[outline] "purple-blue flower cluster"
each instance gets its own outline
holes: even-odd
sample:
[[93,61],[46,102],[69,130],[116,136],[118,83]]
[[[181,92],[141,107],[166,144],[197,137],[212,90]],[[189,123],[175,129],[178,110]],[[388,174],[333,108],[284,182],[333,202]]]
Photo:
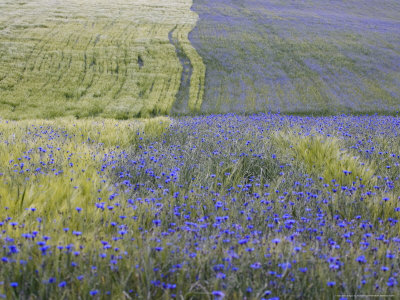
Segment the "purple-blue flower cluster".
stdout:
[[[2,248],[0,264],[0,293],[6,297],[73,297],[79,294],[85,297],[119,298],[127,295],[132,298],[148,297],[229,299],[246,297],[260,299],[333,297],[337,295],[376,294],[398,294],[400,241],[399,230],[400,118],[385,116],[355,116],[309,117],[262,114],[246,116],[229,114],[174,119],[169,131],[158,137],[145,137],[130,147],[105,147],[94,140],[89,141],[89,156],[72,150],[71,143],[75,138],[63,129],[32,127],[24,137],[24,143],[35,140],[37,146],[25,148],[0,169],[1,188],[15,184],[15,195],[0,199],[0,243]],[[356,156],[358,162],[374,167],[374,176],[366,181],[356,177],[351,184],[341,185],[337,179],[326,181],[316,168],[309,173],[303,162],[277,140],[277,134],[287,132],[300,137],[316,136],[339,139],[342,150],[349,156]],[[44,178],[54,182],[64,177],[65,190],[49,195],[44,184],[40,202],[30,202],[31,182],[45,183]],[[0,137],[0,143],[5,144],[13,142]],[[77,181],[78,176],[84,176],[85,180]]]

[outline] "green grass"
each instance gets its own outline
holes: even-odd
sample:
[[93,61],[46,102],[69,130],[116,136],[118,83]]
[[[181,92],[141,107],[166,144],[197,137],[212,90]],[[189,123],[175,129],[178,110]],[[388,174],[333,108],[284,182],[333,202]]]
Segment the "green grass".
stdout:
[[[93,245],[106,234],[101,227],[106,222],[119,218],[115,215],[106,221],[93,204],[100,199],[108,199],[111,194],[111,185],[108,174],[98,172],[109,156],[111,158],[118,149],[136,149],[143,138],[157,138],[163,135],[171,123],[170,119],[163,117],[125,121],[119,121],[108,119],[98,119],[76,120],[72,118],[64,118],[53,120],[34,120],[12,121],[0,120],[0,203],[7,208],[0,211],[0,221],[12,216],[14,221],[24,225],[10,232],[9,238],[19,238],[24,231],[44,230],[56,244],[74,244],[77,248],[80,244],[88,242]],[[15,291],[8,296],[15,298],[28,298],[32,292],[39,298],[54,299],[51,290],[39,290],[40,281],[29,279],[31,270],[29,266],[8,269],[12,265],[4,265],[1,270],[8,273],[15,271],[19,273],[18,277],[23,280],[30,291],[28,294]],[[71,264],[71,257],[67,258],[60,253],[57,259],[46,264],[40,271],[42,278],[48,277],[48,271],[54,268],[66,276],[73,276],[74,272],[60,269],[61,263]],[[77,242],[68,237],[62,237],[61,233],[66,226],[72,231],[82,231],[86,236]],[[21,157],[29,157],[31,171],[27,165],[20,168],[25,174],[12,171],[14,162],[19,164]],[[40,259],[38,249],[31,249],[28,257],[23,258],[30,260]],[[81,256],[92,261],[92,249],[88,247],[81,251]],[[77,295],[89,287],[77,285],[71,295]],[[41,215],[40,226],[32,217],[37,214]],[[82,208],[82,215],[76,212],[76,207]],[[110,277],[102,280],[111,282],[115,279]],[[1,274],[0,281],[8,281]],[[31,167],[40,168],[37,172]],[[44,150],[38,151],[41,146]],[[122,292],[117,297],[122,297]],[[0,288],[0,293],[4,291]]]
[[[24,222],[31,212],[27,209],[34,207],[43,218],[43,224],[52,224],[53,230],[61,230],[67,220],[71,221],[72,226],[71,230],[84,230],[92,233],[87,237],[95,240],[98,236],[97,227],[101,222],[94,206],[94,201],[98,198],[106,199],[110,196],[109,185],[104,176],[98,172],[108,155],[118,148],[135,148],[142,136],[155,138],[162,135],[170,123],[170,119],[163,117],[128,121],[103,120],[105,119],[91,120],[58,119],[51,121],[33,120],[1,122],[0,165],[1,178],[0,183],[0,201],[9,208],[0,212],[0,219],[4,219],[11,214],[17,222]],[[13,162],[18,163],[17,157],[29,156],[32,163],[42,170],[26,182],[26,177],[11,171]],[[74,219],[74,211],[75,207],[82,207],[90,223],[83,224],[80,218]],[[54,136],[51,141],[46,141],[47,134],[32,136],[31,132],[36,128],[42,128],[43,132],[54,132]],[[49,163],[49,159],[45,153],[34,151],[39,147],[43,147],[46,152],[50,150],[53,169],[42,166],[41,162]],[[15,230],[16,238],[20,234],[19,230]],[[28,228],[34,224],[26,224]]]
[[[0,294],[12,299],[69,299],[81,295],[82,299],[90,299],[90,291],[99,290],[99,299],[170,299],[173,294],[184,299],[212,299],[212,291],[223,290],[227,299],[260,299],[267,292],[287,298],[296,297],[330,299],[339,293],[354,294],[376,291],[375,282],[380,284],[379,294],[398,293],[398,287],[388,287],[386,283],[393,272],[398,272],[398,264],[387,256],[388,251],[397,253],[398,243],[378,241],[374,238],[384,234],[387,240],[398,236],[400,224],[383,223],[382,219],[398,218],[398,184],[400,146],[396,119],[388,118],[395,134],[388,128],[384,117],[359,118],[355,117],[311,118],[260,115],[247,117],[228,115],[223,116],[168,119],[164,117],[124,121],[97,119],[77,120],[71,117],[52,120],[0,121],[0,223],[2,234],[0,241]],[[358,246],[369,232],[373,235],[370,247],[379,247],[377,251],[363,250]],[[339,258],[343,263],[338,271],[332,271],[327,257]],[[354,235],[350,244],[342,237],[350,227]],[[176,285],[171,289],[155,286],[156,280]],[[365,255],[369,263],[364,265],[355,261],[359,255]],[[365,277],[369,279],[362,289],[354,290]],[[380,267],[393,264],[393,271],[383,272]],[[281,263],[292,263],[290,271],[282,270]],[[335,288],[327,288],[327,281],[337,281]],[[278,272],[283,277],[271,277],[269,271]],[[18,251],[10,253],[9,247],[15,243]],[[37,231],[36,239],[23,236]],[[343,176],[342,169],[351,170],[352,174]],[[256,269],[251,266],[258,261],[263,267]],[[245,237],[249,239],[247,245],[238,242]],[[225,269],[218,271],[213,267],[222,264]],[[371,272],[378,272],[375,278],[366,277]],[[390,181],[397,185],[391,189],[386,188]],[[296,221],[294,225],[287,225],[285,220]],[[341,228],[341,222],[348,222],[347,228]],[[307,274],[297,269],[308,267]],[[11,287],[12,282],[18,282],[18,287]],[[229,257],[232,250],[236,252],[235,257]],[[340,247],[331,247],[334,240]],[[364,151],[375,147],[374,153]],[[362,224],[374,226],[367,230]],[[359,176],[364,180],[354,184]],[[42,249],[44,240],[48,249]],[[110,248],[104,249],[104,240]],[[280,284],[271,284],[271,278]],[[57,286],[65,281],[66,287]]]
[[279,132],[272,138],[281,148],[288,149],[296,160],[302,163],[309,174],[316,174],[326,182],[331,183],[333,182],[342,186],[350,186],[356,183],[361,182],[371,188],[374,182],[373,176],[375,173],[375,168],[371,163],[367,163],[360,161],[359,157],[347,152],[341,148],[340,141],[336,138],[317,135],[303,136],[288,132]]
[[18,1],[12,2],[0,1],[0,57],[2,62],[0,66],[0,116],[11,119],[44,118],[53,118],[65,116],[74,116],[78,118],[99,116],[109,118],[124,119],[168,114],[171,108],[180,84],[182,68],[176,55],[174,46],[169,43],[168,33],[179,25],[178,41],[191,61],[194,69],[190,89],[190,110],[197,110],[202,100],[204,69],[201,59],[187,40],[187,36],[196,23],[197,15],[190,11],[191,1],[187,0],[161,1],[83,1],[73,0],[56,3],[44,0],[35,0],[27,2]]
[[[60,211],[71,213],[71,209],[80,206],[88,209],[92,214],[93,195],[97,193],[99,197],[108,197],[107,184],[102,183],[102,177],[98,173],[105,155],[116,147],[120,148],[135,147],[138,143],[141,133],[148,137],[161,136],[170,123],[170,119],[163,117],[158,118],[129,121],[120,121],[99,119],[89,120],[58,119],[51,121],[34,120],[1,122],[1,129],[0,160],[0,171],[2,175],[0,183],[0,201],[6,201],[8,212],[22,221],[26,216],[25,208],[34,207],[42,214],[47,216],[49,221],[54,219]],[[47,148],[46,151],[55,151],[52,155],[55,171],[45,170],[43,167],[44,174],[39,174],[28,182],[24,182],[26,178],[10,171],[8,165],[18,157],[30,155],[30,160],[40,168],[43,155],[39,153],[29,154],[29,150],[39,147]],[[51,141],[47,142],[41,137],[32,137],[30,132],[35,128],[41,127],[45,131],[54,131],[56,137]],[[51,176],[51,174],[63,169],[65,173],[58,176]],[[76,191],[72,186],[80,186]],[[2,214],[0,219],[7,217]]]

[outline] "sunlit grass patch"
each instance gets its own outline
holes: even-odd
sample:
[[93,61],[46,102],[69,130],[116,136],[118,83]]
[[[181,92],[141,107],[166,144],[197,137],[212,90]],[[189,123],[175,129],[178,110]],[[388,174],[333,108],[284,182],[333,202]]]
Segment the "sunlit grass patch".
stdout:
[[[90,232],[96,232],[99,219],[94,204],[102,199],[107,199],[110,195],[107,173],[101,172],[102,166],[115,149],[135,148],[142,137],[154,137],[161,136],[169,126],[170,120],[164,117],[131,121],[58,119],[53,121],[0,121],[0,204],[8,208],[0,212],[0,219],[4,219],[8,216],[12,216],[16,222],[24,222],[27,216],[35,212],[43,218],[40,223],[51,224],[54,230],[60,230],[67,219],[74,226],[71,230]],[[91,234],[91,238],[95,238],[97,234]],[[89,221],[84,225],[83,220]]]
[[[108,264],[101,263],[106,260],[95,251],[99,247],[103,247],[99,240],[108,240],[115,235],[131,234],[136,237],[139,233],[137,224],[134,219],[126,220],[130,227],[115,227],[129,208],[130,202],[121,194],[118,201],[111,201],[119,194],[114,191],[114,168],[108,166],[126,150],[133,151],[148,139],[157,139],[166,133],[171,123],[171,119],[164,117],[158,118],[123,121],[105,119],[92,119],[78,120],[71,118],[64,118],[53,120],[34,120],[14,121],[0,120],[0,227],[8,231],[7,236],[0,240],[0,245],[7,248],[7,241],[21,239],[13,253],[21,264],[16,267],[10,264],[2,265],[2,274],[15,274],[14,279],[25,283],[21,288],[8,291],[6,296],[19,297],[27,297],[32,294],[40,298],[51,298],[57,291],[53,287],[41,288],[42,280],[54,280],[60,288],[65,284],[68,288],[61,298],[83,293],[87,295],[94,286],[91,282],[89,269],[78,273],[80,268],[90,264],[104,274],[107,272]],[[117,266],[123,275],[102,277],[102,282],[107,285],[143,286],[148,283],[135,272],[133,277],[130,264]],[[11,285],[9,279],[2,277],[0,292],[3,297],[4,289]],[[124,291],[110,289],[114,296],[118,298],[123,297]],[[152,216],[144,210],[141,217],[145,223]],[[35,269],[41,280],[30,276]],[[56,280],[58,276],[68,279],[68,283]],[[119,245],[117,249],[124,253],[125,245]],[[84,278],[90,279],[81,285],[80,281]],[[105,218],[104,210],[110,212]],[[8,255],[2,257],[3,264]],[[47,260],[50,255],[55,259]]]
[[292,133],[284,132],[280,132],[274,136],[274,140],[289,152],[300,163],[305,165],[307,171],[318,178],[322,178],[325,182],[342,186],[349,186],[361,183],[365,185],[372,185],[375,168],[372,163],[367,162],[363,162],[357,157],[347,151],[342,149],[340,140],[334,137],[329,137],[318,135],[313,135],[303,136]]

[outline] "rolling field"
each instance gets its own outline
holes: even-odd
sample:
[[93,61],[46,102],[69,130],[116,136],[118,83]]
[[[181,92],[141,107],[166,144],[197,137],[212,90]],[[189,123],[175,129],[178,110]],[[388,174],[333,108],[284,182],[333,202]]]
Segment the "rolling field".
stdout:
[[178,118],[171,121],[165,118],[138,121],[82,120],[65,119],[50,121],[0,121],[0,297],[11,299],[215,299],[352,299],[354,295],[399,296],[400,215],[400,119],[395,117],[363,116],[306,117],[274,115],[237,116],[226,115]]
[[[82,1],[78,0],[58,1],[41,0],[25,1],[8,1],[0,0],[0,117],[12,119],[41,118],[51,118],[64,116],[87,117],[98,116],[122,119],[169,114],[181,85],[182,66],[177,55],[177,48],[181,49],[180,53],[189,61],[192,69],[191,79],[188,83],[185,107],[178,108],[185,112],[198,110],[201,103],[203,87],[204,67],[201,59],[188,41],[187,35],[196,23],[197,15],[190,10],[191,2],[187,0],[139,1]],[[175,38],[176,44],[170,43],[169,35]]]
[[270,111],[274,112],[331,114],[340,113],[393,113],[400,110],[400,21],[400,7],[396,1],[306,1],[301,3],[251,0],[241,1],[176,0],[172,1],[48,1],[44,0],[24,1],[4,1],[0,2],[0,59],[0,116],[14,119],[99,116],[121,119],[170,114]]
[[259,300],[308,299],[400,298],[400,39],[400,3],[392,0],[349,1],[207,0],[33,0],[0,0],[0,299],[255,299]]
[[201,17],[189,38],[206,65],[205,91],[202,112],[240,112],[265,111],[293,113],[313,113],[324,114],[372,112],[392,113],[400,110],[400,2],[391,0],[379,1],[352,0],[348,1],[334,1],[228,0],[217,1],[205,0],[195,0],[192,9]]

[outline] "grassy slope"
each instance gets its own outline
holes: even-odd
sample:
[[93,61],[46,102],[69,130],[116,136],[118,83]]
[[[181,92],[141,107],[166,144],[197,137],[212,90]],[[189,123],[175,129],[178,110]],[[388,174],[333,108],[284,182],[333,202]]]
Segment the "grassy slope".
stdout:
[[400,8],[399,3],[393,0],[379,1],[316,1],[246,0],[242,1],[232,0],[213,1],[205,0],[195,0],[192,9],[199,14],[200,20],[189,37],[196,49],[203,58],[207,68],[205,83],[205,94],[202,110],[211,112],[244,111],[320,112],[396,112],[400,107]]
[[[190,11],[191,0],[157,1],[153,0],[85,1],[74,0],[62,1],[35,0],[31,1],[8,1],[0,0],[0,58],[2,62],[0,66],[0,117],[13,118],[50,118],[69,115],[78,117],[99,116],[123,119],[136,116],[145,116],[168,113],[174,101],[179,87],[182,68],[176,55],[174,46],[169,43],[168,33],[176,27],[179,34],[179,42],[184,44],[186,55],[191,59],[194,70],[193,82],[197,82],[197,87],[191,87],[194,91],[200,87],[204,67],[192,47],[186,42],[188,33],[193,27],[197,19],[197,15]],[[197,103],[199,97],[193,97],[192,102]]]

